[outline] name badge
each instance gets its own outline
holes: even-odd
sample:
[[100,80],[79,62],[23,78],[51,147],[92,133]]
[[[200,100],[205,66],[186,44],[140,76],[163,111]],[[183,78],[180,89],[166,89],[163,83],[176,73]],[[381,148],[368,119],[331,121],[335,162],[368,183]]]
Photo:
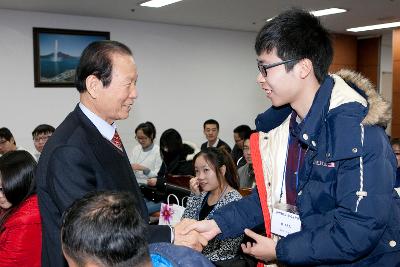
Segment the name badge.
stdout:
[[301,230],[301,222],[296,207],[288,204],[279,203],[274,206],[272,215],[271,226],[271,232],[276,235],[280,236],[285,237],[290,234],[297,232]]

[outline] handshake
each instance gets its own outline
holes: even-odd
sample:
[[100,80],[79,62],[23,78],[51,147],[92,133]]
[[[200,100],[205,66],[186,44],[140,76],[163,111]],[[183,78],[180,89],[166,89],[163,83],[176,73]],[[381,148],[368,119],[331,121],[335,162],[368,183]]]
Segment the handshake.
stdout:
[[[201,252],[208,242],[222,231],[214,220],[208,220],[198,221],[191,219],[184,219],[175,226],[175,239],[174,244],[186,246]],[[276,261],[276,243],[273,239],[258,234],[248,229],[244,230],[245,235],[249,236],[254,241],[241,244],[243,252],[259,260],[266,262]]]
[[218,226],[214,220],[208,220],[198,221],[191,219],[183,219],[182,221],[175,225],[175,233],[174,244],[179,245],[186,246],[201,252],[208,242],[221,232],[220,228]]

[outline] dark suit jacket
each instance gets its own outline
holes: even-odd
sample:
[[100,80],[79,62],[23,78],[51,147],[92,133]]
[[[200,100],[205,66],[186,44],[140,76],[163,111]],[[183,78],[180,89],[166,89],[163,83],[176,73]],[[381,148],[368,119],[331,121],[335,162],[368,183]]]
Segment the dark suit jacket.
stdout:
[[[224,146],[228,153],[231,153],[231,149],[229,145],[220,139],[219,140],[217,146],[217,148],[221,148],[219,147]],[[203,149],[207,148],[207,146],[208,142],[206,142],[201,145],[201,150],[205,150]]]
[[[117,191],[127,191],[135,195],[138,210],[143,219],[148,223],[148,212],[126,154],[115,147],[112,143],[105,139],[77,105],[75,110],[70,113],[49,139],[41,155],[37,171],[37,182],[40,212],[42,217],[42,267],[55,267],[68,266],[62,255],[60,233],[61,217],[66,208],[70,206],[73,201],[80,198],[90,191],[110,190]],[[148,226],[147,234],[149,242],[170,242],[170,230],[168,226]]]

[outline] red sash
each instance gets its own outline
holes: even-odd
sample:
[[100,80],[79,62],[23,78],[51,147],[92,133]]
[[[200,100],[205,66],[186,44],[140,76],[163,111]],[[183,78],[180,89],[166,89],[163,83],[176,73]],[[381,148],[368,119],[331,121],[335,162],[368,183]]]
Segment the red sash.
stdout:
[[[259,133],[253,133],[250,138],[250,149],[252,161],[256,182],[258,192],[263,215],[266,232],[267,237],[271,238],[271,223],[269,209],[268,210],[267,194],[264,177],[261,157],[259,143]],[[265,263],[259,262],[256,267],[263,267]]]

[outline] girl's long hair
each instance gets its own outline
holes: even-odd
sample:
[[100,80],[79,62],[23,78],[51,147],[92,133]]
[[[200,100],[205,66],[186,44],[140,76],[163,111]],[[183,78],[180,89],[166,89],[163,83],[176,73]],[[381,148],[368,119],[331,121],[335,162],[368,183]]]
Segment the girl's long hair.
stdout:
[[35,160],[29,152],[20,150],[22,151],[9,151],[0,158],[0,177],[3,189],[3,193],[8,202],[9,202],[13,205],[3,213],[0,218],[0,230],[1,230],[6,219],[18,208],[21,203],[36,192],[35,173],[37,164]]

